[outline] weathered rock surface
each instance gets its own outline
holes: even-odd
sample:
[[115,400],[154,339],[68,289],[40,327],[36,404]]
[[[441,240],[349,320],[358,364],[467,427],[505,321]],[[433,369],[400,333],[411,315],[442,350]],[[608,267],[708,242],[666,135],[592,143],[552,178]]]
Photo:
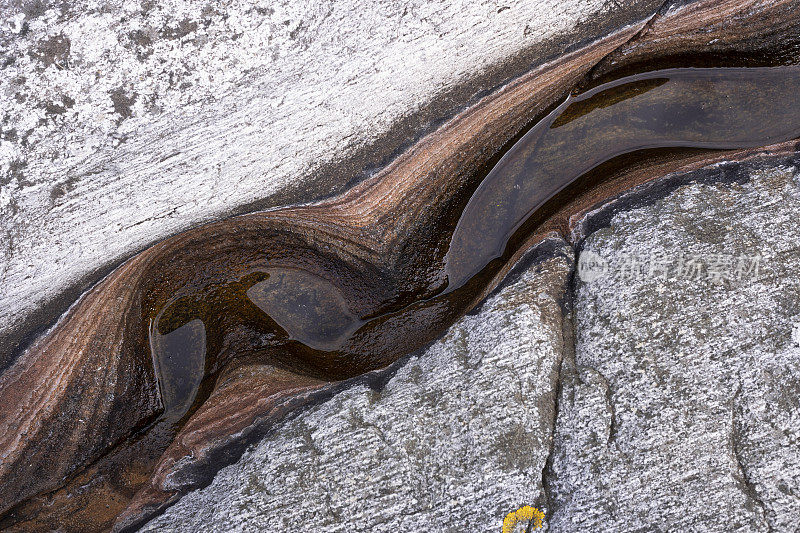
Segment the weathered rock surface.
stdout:
[[576,299],[576,351],[574,361],[565,361],[553,458],[546,475],[552,506],[548,524],[555,531],[631,531],[654,530],[715,531],[796,531],[800,505],[800,344],[792,335],[800,319],[800,170],[794,157],[766,163],[727,165],[693,173],[698,179],[718,174],[749,183],[687,185],[650,205],[616,213],[609,226],[588,236],[581,257],[593,254],[608,262],[608,271],[592,282],[579,282]]
[[122,2],[2,0],[0,8],[0,346],[6,352],[22,337],[3,338],[24,322],[50,322],[112,266],[155,241],[208,220],[260,206],[281,205],[327,195],[385,163],[401,149],[479,95],[581,43],[651,16],[660,0],[585,1],[452,2],[434,6],[426,2],[261,2],[150,1]]
[[[555,258],[527,271],[488,300],[477,313],[465,317],[425,353],[401,362],[382,390],[372,390],[364,381],[288,422],[219,474],[209,487],[189,494],[144,528],[148,531],[270,530],[313,525],[325,531],[493,530],[506,512],[528,502],[546,510],[548,530],[569,531],[678,529],[696,531],[794,531],[800,507],[800,387],[800,275],[795,267],[800,259],[800,172],[796,157],[774,156],[733,164],[720,164],[687,173],[686,181],[697,180],[658,200],[650,193],[617,210],[609,225],[586,238],[581,257],[594,253],[609,264],[597,279],[576,282],[574,325],[564,323],[557,299],[568,274],[568,261]],[[570,327],[574,326],[576,343],[572,354]],[[551,454],[548,430],[555,435]],[[562,388],[556,405],[557,380]]]
[[[85,294],[53,328],[19,356],[0,379],[0,417],[0,428],[10,460],[0,465],[0,514],[15,507],[8,519],[33,531],[70,522],[70,527],[105,528],[118,515],[118,524],[132,524],[176,497],[175,470],[198,469],[211,469],[209,448],[232,444],[258,419],[269,425],[262,410],[274,411],[274,400],[252,401],[252,388],[239,383],[218,396],[220,381],[214,381],[213,399],[194,412],[164,456],[156,448],[138,457],[157,459],[156,475],[147,481],[147,491],[139,490],[145,479],[125,473],[132,463],[124,459],[114,471],[120,483],[102,489],[109,501],[96,506],[108,512],[79,517],[89,505],[75,505],[76,490],[99,503],[99,483],[85,490],[83,480],[74,479],[47,500],[24,501],[44,491],[57,490],[67,474],[78,471],[104,454],[106,463],[117,462],[104,452],[161,413],[150,359],[166,360],[170,357],[149,348],[152,328],[161,328],[162,311],[184,324],[187,312],[205,328],[205,374],[210,375],[252,356],[288,366],[290,370],[313,378],[315,387],[385,367],[401,356],[425,346],[492,289],[508,269],[496,263],[488,279],[470,295],[445,294],[427,303],[407,305],[434,293],[445,283],[444,257],[455,208],[483,178],[480,168],[531,120],[575,85],[600,59],[633,37],[644,23],[622,29],[537,68],[479,100],[408,149],[378,173],[339,196],[317,203],[240,216],[195,228],[161,241],[128,261]],[[281,290],[304,293],[309,275],[357,316],[377,317],[345,336],[335,350],[309,352],[293,343],[294,331],[275,331],[267,317],[247,299],[245,291],[273,266],[306,272]],[[95,376],[63,369],[95,367],[93,357],[100,357],[119,385],[106,388],[108,401],[100,404],[86,386]],[[88,436],[82,446],[66,446],[56,469],[48,467],[53,442],[46,436],[55,432]],[[137,374],[113,370],[132,367],[142,370],[143,378],[131,381]],[[41,379],[42,374],[60,376],[59,387],[53,392],[51,379]],[[283,394],[273,386],[257,388],[270,397]],[[137,395],[147,401],[147,411],[127,399]],[[61,416],[63,403],[83,417]],[[14,354],[0,352],[0,369]],[[300,391],[282,378],[287,394]],[[26,415],[21,425],[17,410],[25,408]],[[124,505],[131,493],[138,495],[128,507]],[[180,484],[180,492],[196,487],[191,485]],[[87,435],[84,423],[94,431]]]
[[[445,8],[446,18],[428,34],[399,51],[379,40],[362,49],[363,31],[369,33],[380,16],[370,17],[363,27],[358,25],[353,46],[339,42],[340,34],[327,32],[329,19],[348,20],[355,16],[354,8],[348,7],[343,14],[317,13],[321,18],[306,28],[302,23],[291,31],[278,24],[287,12],[241,5],[226,6],[226,12],[204,9],[197,20],[180,6],[167,5],[174,20],[165,20],[165,5],[115,6],[100,7],[77,5],[51,7],[38,3],[34,4],[10,5],[9,9],[20,9],[23,14],[5,20],[0,41],[10,52],[0,64],[12,74],[0,80],[13,80],[0,93],[12,111],[2,117],[0,156],[7,164],[7,174],[1,178],[0,206],[4,232],[0,245],[6,252],[0,271],[4,289],[0,291],[0,367],[8,362],[9,347],[22,337],[4,336],[8,328],[16,327],[26,316],[30,325],[32,316],[41,326],[50,323],[44,316],[54,318],[79,291],[82,283],[96,279],[103,264],[113,263],[151,241],[200,221],[238,211],[302,198],[308,199],[337,190],[348,180],[362,178],[366,159],[358,152],[366,143],[374,141],[369,150],[370,165],[383,164],[402,147],[433,127],[428,124],[449,115],[457,107],[519,72],[505,66],[525,64],[534,49],[537,63],[550,54],[564,52],[571,38],[583,43],[614,17],[605,18],[608,13],[625,18],[655,7],[649,2],[626,4],[608,10],[593,3],[583,3],[579,7],[604,13],[597,26],[562,29],[547,15],[546,31],[536,36],[535,43],[519,44],[506,34],[504,26],[488,33],[485,49],[480,52],[470,35],[468,58],[448,59],[442,64],[443,53],[432,59],[435,79],[444,79],[443,85],[431,84],[424,72],[419,75],[423,85],[403,79],[401,95],[376,91],[375,87],[394,86],[390,75],[405,58],[444,40],[441,33],[461,35],[462,27],[450,24],[457,14]],[[121,364],[103,365],[101,360],[74,358],[55,353],[63,344],[84,342],[94,347],[93,355],[114,355],[100,344],[94,344],[81,328],[59,332],[57,342],[51,345],[49,358],[30,358],[22,363],[28,366],[30,378],[8,386],[5,390],[37,398],[28,405],[38,405],[46,416],[37,420],[21,401],[5,402],[8,427],[4,437],[15,443],[11,460],[24,462],[24,442],[19,440],[28,431],[14,432],[19,427],[34,427],[42,436],[52,432],[69,435],[64,442],[45,439],[40,440],[50,453],[62,452],[78,459],[54,461],[50,455],[36,453],[27,470],[18,470],[8,461],[5,468],[35,479],[37,483],[21,491],[6,483],[5,492],[19,498],[40,490],[49,490],[81,463],[95,459],[116,439],[126,436],[130,428],[144,421],[157,410],[158,399],[151,395],[136,396],[126,393],[124,378],[132,373],[118,370],[133,367],[144,370],[139,381],[152,387],[154,380],[150,374],[149,359],[123,359]],[[763,515],[746,515],[740,520],[744,527],[774,519],[777,528],[783,527],[781,516],[788,516],[793,500],[791,483],[778,484],[773,499],[780,500],[784,514],[771,510],[750,476],[766,476],[776,468],[790,465],[791,457],[763,459],[773,445],[773,433],[762,433],[765,420],[782,427],[790,423],[750,408],[740,397],[750,390],[741,382],[731,408],[740,417],[731,423],[737,435],[755,435],[751,449],[742,444],[744,437],[732,437],[734,455],[741,472],[733,474],[734,486],[723,485],[732,495],[726,499],[731,505],[757,506]],[[795,13],[797,1],[786,1],[767,8],[757,2],[727,2],[727,11],[721,9],[724,20],[711,33],[705,32],[703,24],[678,3],[659,11],[661,21],[646,25],[640,17],[639,24],[623,29],[638,36],[651,47],[666,39],[681,43],[675,31],[682,31],[680,21],[693,20],[688,49],[704,45],[704,39],[714,37],[717,52],[729,50],[725,37],[736,33],[727,21],[737,19],[730,13],[751,14],[763,25],[776,28],[776,40],[794,27],[794,19],[783,15]],[[420,144],[417,156],[433,153],[441,159],[427,158],[429,167],[415,165],[413,160],[398,158],[388,167],[409,190],[419,192],[411,176],[403,171],[403,163],[417,170],[414,179],[437,173],[459,182],[462,175],[453,173],[452,162],[433,136],[432,142]],[[111,297],[97,298],[97,310],[106,305],[105,322],[95,321],[90,314],[81,317],[81,324],[100,331],[99,339],[111,345],[118,344],[119,329],[114,326],[113,312],[128,313],[114,305],[114,298],[131,293],[132,284],[111,280],[126,289],[121,293],[110,291]],[[283,72],[293,72],[292,77],[284,79],[252,57],[267,47],[259,37],[281,35],[288,30],[287,59],[282,57],[281,48],[267,60],[282,64]],[[580,77],[584,73],[569,66],[555,70],[544,101],[552,101],[568,84],[555,83],[565,76]],[[480,140],[487,138],[501,146],[505,139],[485,129],[482,136],[470,137],[471,128],[466,125],[454,137],[480,151]],[[588,71],[600,56],[627,41],[633,57],[646,48],[630,48],[637,40],[617,32],[620,43],[605,42],[610,48],[586,59],[580,66]],[[559,475],[560,455],[552,464],[553,484],[565,479],[560,495],[584,486],[568,481],[572,471],[568,463]],[[97,403],[100,425],[90,420],[90,440],[85,443],[85,413],[92,412],[83,406],[97,398],[104,398],[106,403]],[[520,123],[506,122],[510,131],[534,114],[533,108],[517,106],[506,118],[514,116]],[[332,60],[326,47],[334,41],[333,49],[340,45],[356,54],[338,63]],[[383,221],[403,228],[402,220],[382,210],[385,206],[366,200]],[[369,247],[379,258],[393,259],[382,247],[392,243],[384,238],[387,232],[377,232],[379,246]],[[242,71],[227,61],[244,50],[254,62]],[[565,496],[570,503],[601,499],[609,494],[586,488],[586,498]],[[472,31],[484,32],[482,16],[464,9]],[[650,457],[654,450],[637,441],[631,445],[637,459]],[[313,58],[332,70],[322,72],[314,67],[297,69],[298,62]],[[125,58],[133,52],[145,66],[139,70],[127,68]],[[47,387],[54,381],[40,378],[49,374],[59,377],[60,396]],[[772,16],[780,16],[785,24],[775,25],[757,9],[773,10]],[[242,393],[242,399],[253,394],[244,381],[231,388]],[[460,145],[442,142],[453,155],[465,155]],[[273,85],[277,78],[276,91],[286,99],[272,107]],[[257,402],[239,402],[228,396],[226,405],[253,407]],[[474,79],[466,71],[496,65]],[[760,39],[762,26],[754,25],[742,38],[755,35]],[[54,307],[41,306],[60,293],[62,302]],[[707,524],[702,514],[695,513],[691,526]],[[463,43],[459,36],[446,44],[460,51]],[[339,108],[328,108],[351,104],[344,113],[346,125],[342,126]],[[168,487],[176,478],[168,470],[162,480]],[[741,420],[741,413],[752,414],[753,428]],[[725,513],[708,511],[709,520],[721,520]],[[266,28],[248,17],[264,17],[270,21]],[[196,80],[190,72],[208,73],[208,81]],[[423,221],[412,208],[405,212],[406,218]],[[386,180],[384,192],[390,196],[398,191]],[[18,426],[20,418],[11,409],[18,410],[28,417],[23,426]],[[580,440],[584,426],[580,427],[567,435]],[[489,110],[489,116],[499,118],[504,106]],[[275,144],[268,152],[262,148],[265,137]],[[335,163],[331,154],[349,158],[347,163]],[[213,413],[217,419],[231,419],[230,412]],[[206,65],[203,53],[216,54],[220,49],[224,55],[211,57]],[[475,60],[474,52],[488,56],[485,64]],[[309,37],[296,46],[295,38],[307,31]],[[107,94],[113,110],[101,111]],[[88,126],[87,117],[98,120],[98,130]],[[473,113],[473,121],[482,127],[488,123]],[[109,507],[99,499],[85,494],[99,507]],[[397,39],[406,45],[405,34],[397,34],[388,40]],[[109,432],[111,439],[106,443],[106,424],[115,424]],[[418,204],[429,208],[430,203],[419,195]],[[565,426],[570,425],[570,411],[564,411]],[[119,20],[114,9],[125,10],[126,15]],[[67,76],[71,89],[64,89],[62,76]],[[524,93],[523,86],[509,84],[519,94]],[[330,87],[322,80],[329,74],[334,81]],[[408,257],[407,250],[393,249],[399,256]],[[637,473],[646,469],[637,464],[629,470]],[[773,351],[763,352],[777,359],[784,356]],[[331,97],[332,86],[345,88]],[[310,80],[315,84],[307,93],[304,84]],[[358,60],[360,51],[369,54],[367,60]],[[107,81],[98,71],[112,71]],[[431,189],[437,186],[435,182],[421,179]],[[575,416],[579,419],[587,413],[577,408]],[[7,495],[0,504],[16,503]],[[559,4],[555,10],[570,9],[569,4]],[[357,208],[349,213],[361,216],[365,212]],[[481,520],[470,515],[470,527]],[[228,180],[208,179],[213,175],[225,176]],[[749,470],[744,457],[749,457],[754,466]],[[499,16],[509,10],[503,6],[496,11]],[[307,224],[310,233],[317,233],[314,224]],[[421,15],[425,22],[433,16],[426,12]],[[687,453],[697,456],[690,442]],[[615,421],[608,431],[617,435]],[[578,377],[592,370],[576,370]],[[85,485],[79,480],[72,480],[83,490]],[[307,112],[305,106],[325,112]],[[575,512],[576,520],[581,521],[581,510]],[[544,507],[543,498],[533,501]],[[650,310],[654,305],[648,301],[644,306]],[[395,66],[383,71],[384,63]],[[323,126],[309,127],[319,120]],[[149,352],[136,348],[140,356]],[[43,424],[43,419],[55,422],[51,425]],[[38,316],[31,315],[31,309],[37,309]],[[531,29],[526,23],[523,35]],[[793,321],[794,338],[798,328]],[[142,26],[155,24],[141,32]],[[84,506],[71,500],[78,509]],[[101,372],[90,374],[92,367]],[[426,47],[416,48],[424,40]],[[676,394],[688,394],[681,388]],[[472,343],[484,342],[475,337]],[[378,507],[387,508],[384,500]],[[461,440],[473,438],[465,434]],[[363,241],[363,234],[354,239]],[[541,472],[541,463],[534,466]],[[507,102],[519,102],[512,97]],[[791,392],[779,398],[791,397]],[[565,438],[565,450],[570,446]],[[519,450],[511,446],[512,454]],[[127,410],[122,417],[120,409]],[[190,452],[186,457],[198,455]]]
[[485,531],[497,529],[506,514],[526,504],[545,505],[541,474],[550,450],[557,381],[564,346],[561,305],[571,264],[569,247],[561,250],[566,255],[549,259],[529,269],[488,299],[476,313],[466,316],[450,329],[446,336],[424,352],[400,362],[382,389],[362,382],[276,428],[275,432],[249,451],[235,464],[220,471],[209,487],[189,494],[145,527],[144,531],[221,531],[244,530],[280,531],[311,527],[323,531]]

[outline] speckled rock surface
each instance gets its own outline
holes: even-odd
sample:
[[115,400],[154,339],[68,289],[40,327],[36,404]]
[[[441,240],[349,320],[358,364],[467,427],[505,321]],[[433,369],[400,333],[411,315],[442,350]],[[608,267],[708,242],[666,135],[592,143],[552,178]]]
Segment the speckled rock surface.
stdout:
[[[562,531],[628,530],[795,531],[800,510],[800,293],[799,258],[800,180],[795,166],[749,170],[754,182],[744,185],[693,185],[647,207],[627,210],[588,240],[585,252],[611,260],[608,273],[577,287],[577,351],[573,357],[558,301],[569,267],[556,259],[514,281],[422,355],[403,362],[379,392],[360,381],[329,401],[294,418],[221,473],[209,487],[190,494],[145,528],[154,531],[286,530],[299,525],[330,531],[497,530],[504,514],[526,503],[546,510],[550,529]],[[0,263],[0,351],[10,348],[3,335],[60,297],[54,317],[106,268],[150,243],[199,223],[241,211],[324,196],[363,176],[471,98],[576,43],[652,14],[661,2],[584,0],[448,3],[289,3],[144,1],[96,3],[0,0]],[[665,276],[640,273],[654,266]]]
[[322,531],[480,531],[497,529],[505,513],[527,503],[545,510],[549,531],[794,531],[800,510],[800,292],[800,171],[796,157],[781,156],[734,164],[724,163],[689,173],[687,184],[659,199],[640,197],[619,210],[608,225],[587,237],[580,257],[594,256],[595,272],[576,276],[573,314],[564,315],[556,300],[568,275],[568,263],[560,258],[524,272],[422,355],[403,362],[381,393],[359,384],[292,420],[247,453],[240,462],[221,471],[209,487],[190,494],[146,526],[145,531],[251,531],[315,525]]
[[800,317],[800,177],[796,158],[777,162],[728,168],[724,172],[751,179],[745,184],[687,185],[653,204],[617,213],[609,226],[590,235],[580,258],[595,253],[595,280],[578,283],[576,305],[576,349],[574,361],[565,359],[553,458],[545,475],[552,505],[549,522],[553,531],[796,531],[800,507],[800,347],[796,333]]
[[525,504],[544,506],[541,476],[550,449],[557,382],[563,348],[561,302],[572,262],[563,257],[551,258],[526,271],[485,302],[477,312],[462,319],[424,353],[402,362],[381,391],[359,384],[277,428],[275,433],[247,452],[238,463],[220,471],[209,487],[189,494],[143,529],[147,531],[285,531],[311,528],[316,531],[498,531],[505,515]]
[[653,0],[460,1],[434,5],[427,2],[358,1],[280,2],[181,0],[91,1],[1,0],[0,27],[0,350],[15,346],[5,335],[24,321],[45,323],[59,315],[84,289],[122,259],[167,236],[209,220],[255,208],[309,200],[336,191],[370,171],[474,97],[581,42],[651,16],[661,2]]

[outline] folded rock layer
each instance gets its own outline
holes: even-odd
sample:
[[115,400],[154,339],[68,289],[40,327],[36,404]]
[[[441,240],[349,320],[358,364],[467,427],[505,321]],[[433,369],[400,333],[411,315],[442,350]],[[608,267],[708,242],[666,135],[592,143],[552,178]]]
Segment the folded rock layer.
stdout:
[[[338,391],[342,380],[384,367],[435,339],[448,325],[484,298],[528,249],[543,240],[552,229],[568,229],[570,217],[660,173],[724,157],[718,154],[670,153],[651,165],[649,174],[614,174],[604,187],[564,202],[505,257],[461,292],[438,300],[429,300],[446,286],[445,253],[460,212],[485,174],[512,141],[574,88],[601,76],[605,58],[668,31],[686,55],[698,51],[696,34],[704,16],[715,25],[714,3],[701,1],[686,5],[665,5],[654,18],[623,28],[539,66],[477,101],[403,152],[379,172],[340,195],[317,203],[249,214],[201,226],[166,239],[124,263],[77,301],[53,328],[12,361],[0,377],[0,443],[4,460],[0,468],[0,512],[10,511],[0,525],[15,525],[22,530],[57,526],[90,529],[133,527],[188,491],[207,482],[215,470],[238,456],[244,444],[268,432],[288,413],[307,402]],[[331,351],[298,342],[291,323],[267,317],[249,298],[250,291],[272,275],[264,269],[301,272],[301,287],[317,284],[320,302],[338,302],[366,324]],[[205,325],[205,377],[192,406],[176,413],[154,368],[153,334],[168,336],[187,320],[198,319]],[[797,11],[796,1],[768,5],[742,2],[725,4],[726,24],[714,26],[716,49],[732,54],[757,47],[793,50],[796,28],[785,15]],[[752,20],[775,19],[776,32],[763,36]],[[729,159],[753,157],[753,150],[726,154]],[[699,14],[680,24],[690,7]],[[769,149],[786,153],[789,144]]]

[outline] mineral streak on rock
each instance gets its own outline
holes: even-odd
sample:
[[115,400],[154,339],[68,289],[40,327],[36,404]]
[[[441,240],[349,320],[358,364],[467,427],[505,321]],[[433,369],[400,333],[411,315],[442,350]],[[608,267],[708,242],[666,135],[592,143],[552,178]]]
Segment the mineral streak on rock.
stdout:
[[[346,378],[381,367],[434,339],[439,332],[488,293],[533,240],[513,249],[506,262],[451,297],[416,305],[445,288],[444,254],[458,215],[494,158],[538,116],[565,96],[603,57],[633,38],[645,23],[623,29],[538,68],[480,100],[410,148],[379,173],[336,198],[315,204],[247,215],[199,227],[162,242],[130,260],[81,298],[54,328],[17,359],[0,378],[0,432],[3,456],[12,458],[0,465],[0,513],[40,492],[59,488],[67,477],[92,462],[114,461],[112,445],[145,427],[168,406],[158,388],[150,356],[150,332],[167,335],[193,320],[200,320],[206,328],[205,386],[182,422],[182,428],[161,457],[152,459],[155,475],[142,468],[139,476],[119,475],[115,488],[96,494],[110,511],[86,516],[68,506],[77,490],[92,494],[92,483],[73,484],[47,497],[18,505],[6,520],[26,530],[45,527],[106,528],[125,507],[117,527],[132,525],[200,482],[189,474],[210,467],[209,458],[248,431],[265,431],[292,406]],[[321,280],[322,301],[343,305],[352,316],[371,320],[333,352],[323,352],[298,343],[284,320],[293,321],[291,314],[272,320],[249,295],[269,279],[269,268],[304,273],[294,280]],[[739,26],[727,27],[730,39],[759,38],[741,18]],[[757,16],[766,17],[784,13],[764,5]],[[118,370],[101,377],[89,371],[100,367]],[[63,448],[49,437],[54,434],[67,435]],[[114,463],[124,475],[126,464]],[[99,394],[85,394],[95,386]],[[65,410],[76,418],[61,416]]]
[[3,512],[15,503],[43,490],[50,490],[78,468],[93,460],[136,428],[153,419],[162,408],[146,338],[127,334],[129,324],[137,324],[140,277],[134,273],[145,269],[152,253],[132,259],[80,300],[56,327],[34,344],[31,349],[0,377],[0,447],[3,461],[0,467],[0,500]]

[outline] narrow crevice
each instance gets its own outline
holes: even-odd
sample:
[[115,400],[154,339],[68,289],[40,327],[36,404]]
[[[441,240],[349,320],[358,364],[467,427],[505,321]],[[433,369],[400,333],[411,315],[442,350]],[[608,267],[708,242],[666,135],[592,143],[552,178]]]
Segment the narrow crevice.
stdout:
[[[724,161],[690,171],[669,173],[650,182],[613,197],[586,213],[576,226],[569,243],[573,249],[574,261],[564,295],[562,327],[564,343],[559,367],[554,420],[548,456],[541,475],[541,481],[547,505],[547,519],[551,520],[559,510],[554,493],[554,462],[556,455],[556,437],[559,427],[559,416],[569,381],[577,378],[579,366],[577,362],[578,321],[577,308],[581,281],[577,271],[587,238],[599,230],[611,226],[614,216],[619,213],[652,205],[658,200],[666,197],[680,187],[696,184],[707,185],[728,185],[748,183],[754,170],[775,166],[797,166],[798,154],[774,153],[767,152],[756,159]],[[744,430],[741,423],[744,417],[740,401],[742,390],[741,384],[733,396],[730,405],[731,413],[729,441],[730,453],[736,464],[733,475],[745,497],[754,505],[747,505],[749,512],[763,517],[762,521],[770,533],[775,531],[769,508],[759,493],[754,482],[748,473],[742,445]],[[608,444],[616,443],[618,426],[610,382],[606,376],[598,372],[606,385],[605,398],[612,417]]]
[[575,366],[575,354],[576,324],[574,315],[577,285],[577,253],[576,248],[572,247],[572,259],[564,290],[562,305],[562,351],[557,371],[554,398],[552,425],[548,453],[541,475],[542,490],[544,494],[546,515],[545,520],[549,522],[556,512],[556,506],[552,493],[551,481],[555,456],[557,430],[560,411],[560,402],[563,391],[564,377],[567,372],[574,372]]
[[[557,428],[560,409],[560,400],[563,389],[563,382],[565,371],[564,365],[567,364],[572,373],[576,373],[576,347],[577,327],[575,317],[575,304],[577,300],[577,266],[582,245],[582,241],[575,243],[570,243],[572,250],[572,262],[565,289],[562,304],[562,352],[557,371],[551,431],[548,453],[541,475],[541,483],[545,501],[546,516],[545,521],[554,516],[556,510],[551,491],[551,479],[556,443]],[[570,90],[572,94],[584,91],[594,78],[598,68],[602,66],[609,58],[619,50],[638,39],[648,30],[659,16],[668,9],[673,0],[664,0],[657,10],[647,19],[641,29],[630,38],[600,58]],[[612,406],[612,422],[609,441],[615,433],[615,417]],[[516,265],[512,272],[517,270]]]
[[611,382],[604,374],[595,368],[591,367],[596,374],[603,382],[605,388],[604,395],[610,418],[609,433],[607,438],[606,445],[610,446],[616,442],[617,428],[617,421],[616,410],[613,403],[612,398]]
[[737,411],[739,410],[738,402],[742,388],[740,384],[731,401],[731,423],[730,440],[729,445],[731,449],[734,460],[735,459],[738,472],[734,473],[734,477],[741,483],[744,494],[750,499],[760,508],[764,523],[766,524],[768,532],[772,533],[774,529],[769,518],[769,513],[766,505],[759,495],[757,489],[748,475],[739,445],[740,437],[740,429],[738,423]]

